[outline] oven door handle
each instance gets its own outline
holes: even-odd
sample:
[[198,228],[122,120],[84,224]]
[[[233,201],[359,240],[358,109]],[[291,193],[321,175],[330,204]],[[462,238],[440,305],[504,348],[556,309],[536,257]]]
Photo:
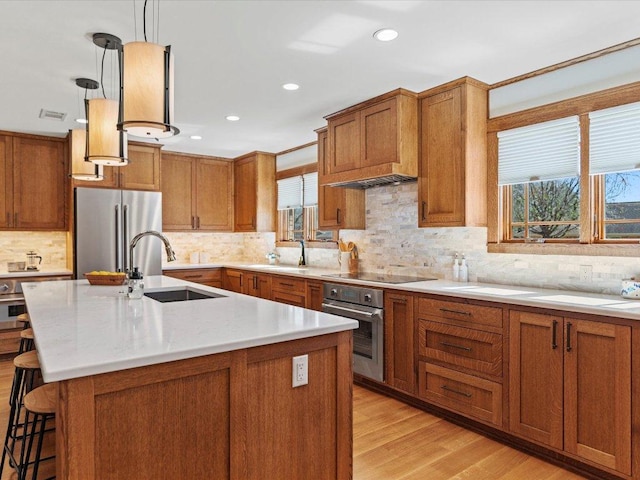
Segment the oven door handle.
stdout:
[[[358,310],[333,304],[322,303],[322,311],[326,313],[330,313],[339,315],[343,316],[347,316],[350,318],[358,319],[357,315],[358,316],[364,317],[369,320],[373,320],[373,317],[380,316],[382,310],[378,309],[370,312]],[[348,315],[344,315],[343,313],[348,313]]]

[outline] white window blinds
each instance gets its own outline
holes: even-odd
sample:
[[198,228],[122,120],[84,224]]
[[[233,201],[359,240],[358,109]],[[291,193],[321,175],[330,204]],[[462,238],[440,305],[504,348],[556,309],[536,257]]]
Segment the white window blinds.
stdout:
[[302,176],[296,176],[294,177],[285,178],[277,181],[278,200],[277,205],[278,210],[283,210],[291,208],[296,208],[302,205]]
[[578,116],[565,118],[504,131],[498,133],[498,183],[502,185],[523,183],[542,180],[550,180],[578,176],[580,161],[580,133]]
[[596,174],[630,171],[631,170],[640,169],[640,103],[634,103],[597,111],[590,113],[589,141],[590,157],[590,174]]
[[318,204],[318,175],[316,171],[312,173],[304,174],[303,177],[304,199],[303,206],[312,206]]

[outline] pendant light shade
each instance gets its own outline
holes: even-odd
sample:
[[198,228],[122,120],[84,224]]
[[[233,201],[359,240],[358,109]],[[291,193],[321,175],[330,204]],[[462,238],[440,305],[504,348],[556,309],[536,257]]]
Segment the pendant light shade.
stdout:
[[146,42],[129,42],[122,47],[121,68],[122,66],[121,118],[118,127],[133,136],[148,138],[166,138],[179,134],[179,129],[173,126],[174,82],[174,63],[170,45],[166,47],[154,43]]
[[71,177],[78,180],[89,181],[102,181],[104,177],[103,172],[103,167],[86,160],[86,129],[75,129],[69,131],[70,140],[71,144],[70,148],[71,154]]
[[125,132],[119,131],[117,127],[119,112],[119,101],[103,98],[96,98],[85,101],[87,120],[87,159],[97,165],[123,166],[128,164],[127,151],[127,136]]

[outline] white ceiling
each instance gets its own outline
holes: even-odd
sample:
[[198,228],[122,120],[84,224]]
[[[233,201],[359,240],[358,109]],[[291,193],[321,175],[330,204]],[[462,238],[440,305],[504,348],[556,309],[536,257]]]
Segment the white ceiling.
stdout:
[[[159,0],[159,43],[172,46],[175,56],[175,122],[182,134],[162,141],[169,150],[233,157],[255,150],[277,152],[316,140],[313,130],[324,125],[323,116],[399,87],[418,92],[466,75],[490,84],[639,37],[640,1],[440,1],[309,1],[215,1]],[[91,34],[102,31],[120,37],[124,43],[134,41],[134,0],[45,0],[0,0],[0,130],[64,136],[77,123],[83,91],[74,85],[75,77],[98,78],[96,59],[103,53],[91,42]],[[385,26],[399,30],[399,39],[386,44],[373,40],[372,33]],[[41,108],[68,113],[64,122],[37,118]],[[142,0],[135,1],[139,41],[142,35]],[[280,87],[290,81],[301,85],[300,91],[288,92]],[[229,113],[242,117],[237,123],[224,120]],[[204,137],[199,142],[188,138],[195,133]]]

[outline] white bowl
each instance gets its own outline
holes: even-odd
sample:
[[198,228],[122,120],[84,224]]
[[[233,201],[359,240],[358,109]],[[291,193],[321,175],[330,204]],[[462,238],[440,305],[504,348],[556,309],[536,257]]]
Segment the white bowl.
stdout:
[[640,281],[634,280],[623,280],[622,283],[621,294],[623,298],[636,299],[640,299]]

